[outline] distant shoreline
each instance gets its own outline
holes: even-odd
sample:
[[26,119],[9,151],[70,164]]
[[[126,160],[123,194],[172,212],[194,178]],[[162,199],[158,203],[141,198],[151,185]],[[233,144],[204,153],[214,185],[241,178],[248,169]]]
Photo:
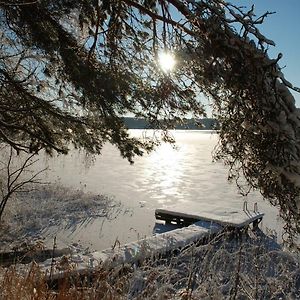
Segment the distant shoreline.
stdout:
[[[199,120],[191,119],[187,119],[185,124],[180,124],[171,129],[182,130],[218,130],[219,128],[217,120],[212,118],[207,118],[203,119],[197,119]],[[160,129],[158,128],[154,128],[144,119],[139,118],[125,117],[124,120],[125,126],[129,129]]]

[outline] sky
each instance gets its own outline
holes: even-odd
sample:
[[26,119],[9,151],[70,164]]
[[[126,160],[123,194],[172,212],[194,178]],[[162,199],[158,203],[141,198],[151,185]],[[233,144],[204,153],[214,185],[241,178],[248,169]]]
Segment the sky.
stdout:
[[[259,28],[262,34],[275,42],[276,46],[269,49],[269,56],[273,58],[277,57],[278,53],[282,53],[283,57],[278,64],[282,67],[286,66],[282,71],[285,75],[286,79],[291,82],[295,86],[300,87],[300,0],[229,0],[230,3],[240,6],[246,6],[250,8],[252,4],[254,4],[257,17],[268,11],[277,13],[268,16],[265,21]],[[300,94],[293,92],[296,102],[296,106],[300,108]]]

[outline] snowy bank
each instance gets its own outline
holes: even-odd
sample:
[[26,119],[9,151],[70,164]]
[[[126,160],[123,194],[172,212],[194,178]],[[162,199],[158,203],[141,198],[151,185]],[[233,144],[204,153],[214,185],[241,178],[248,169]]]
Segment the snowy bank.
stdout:
[[[214,223],[201,221],[187,227],[177,229],[164,233],[152,236],[133,242],[122,245],[118,244],[111,248],[86,254],[78,253],[69,257],[69,264],[75,264],[74,268],[75,272],[91,273],[101,267],[109,270],[126,264],[133,265],[139,265],[148,259],[152,259],[163,256],[170,255],[183,249],[193,244],[205,241],[208,242],[212,237],[221,232],[223,228]],[[60,278],[65,276],[63,269],[53,269],[53,259],[49,259],[44,262],[39,264],[45,274],[51,274],[51,278]],[[66,272],[70,272],[69,268]]]

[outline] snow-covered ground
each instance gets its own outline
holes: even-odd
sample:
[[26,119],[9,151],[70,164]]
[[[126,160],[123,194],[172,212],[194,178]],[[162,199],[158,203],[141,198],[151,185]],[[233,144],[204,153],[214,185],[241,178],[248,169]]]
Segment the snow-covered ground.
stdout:
[[300,299],[300,277],[299,258],[280,250],[278,246],[266,237],[264,235],[242,240],[226,240],[213,242],[205,246],[189,248],[182,252],[178,256],[151,262],[139,268],[129,276],[128,283],[127,299],[138,299],[142,298],[151,299]]
[[[3,220],[0,225],[0,250],[11,249],[25,243],[44,243],[44,247],[53,247],[54,236],[59,236],[66,246],[70,246],[74,242],[67,236],[65,237],[61,235],[61,231],[67,230],[71,232],[76,232],[76,230],[85,230],[93,220],[101,218],[109,221],[117,217],[121,210],[121,204],[106,196],[93,194],[81,191],[81,189],[75,190],[68,188],[57,183],[36,186],[36,188],[25,193],[21,193],[14,196],[8,204],[6,208]],[[88,245],[84,244],[85,248]]]
[[[122,263],[121,259],[126,257],[120,256],[115,260],[110,261],[114,267],[113,269],[107,268],[107,265],[101,265],[93,269],[95,262],[107,261],[107,252],[88,254],[77,253],[71,257],[65,257],[61,260],[49,261],[42,264],[42,271],[46,267],[53,268],[54,272],[66,270],[66,274],[78,274],[87,257],[93,271],[92,281],[86,281],[87,286],[76,285],[76,275],[75,284],[69,291],[62,285],[61,295],[67,296],[71,299],[179,299],[293,299],[300,299],[300,272],[299,257],[295,254],[284,252],[279,245],[260,231],[253,233],[235,238],[225,234],[218,235],[206,245],[188,247],[173,255],[154,256],[137,264]],[[39,269],[35,265],[31,267],[25,266],[18,271],[12,270],[7,272],[0,280],[2,287],[0,294],[0,299],[16,299],[15,295],[21,295],[20,299],[36,298],[37,295],[42,295],[46,300],[49,294],[54,297],[53,291],[47,290],[47,286],[41,280]],[[117,255],[120,251],[117,245],[116,250],[109,250]],[[134,253],[127,249],[126,253],[132,258]],[[147,253],[148,248],[140,252]]]
[[[120,258],[137,256],[136,249],[142,248],[146,236],[151,237],[154,230],[161,231],[159,224],[155,224],[154,212],[156,208],[170,208],[213,216],[226,216],[235,215],[243,210],[245,200],[249,209],[254,208],[254,203],[258,203],[259,211],[265,213],[262,227],[265,232],[281,231],[282,223],[277,217],[278,211],[263,200],[258,193],[253,193],[245,198],[239,195],[236,187],[226,181],[227,169],[221,164],[211,162],[211,152],[217,140],[217,136],[211,133],[195,132],[178,132],[176,136],[178,143],[178,151],[164,145],[148,156],[138,158],[134,166],[121,159],[117,151],[108,144],[103,150],[103,155],[97,158],[88,168],[83,163],[90,163],[82,154],[73,152],[70,156],[53,159],[42,159],[41,165],[48,164],[51,169],[44,179],[51,182],[49,185],[42,185],[26,194],[17,195],[7,208],[6,214],[1,224],[0,245],[2,249],[12,248],[14,241],[32,240],[36,243],[42,242],[48,248],[53,246],[54,236],[58,247],[70,246],[73,252],[73,256],[65,257],[63,262],[57,260],[57,269],[70,266],[74,270],[84,263],[99,262],[106,257],[107,261],[116,254]],[[99,291],[98,286],[105,286],[106,298],[121,299],[191,299],[300,299],[300,281],[299,256],[282,251],[274,236],[271,238],[260,232],[238,240],[224,236],[200,247],[191,246],[176,254],[147,260],[139,266],[121,263],[97,279],[95,290]],[[195,233],[193,228],[187,235],[175,232],[172,238],[175,242],[182,243]],[[164,249],[164,243],[153,236],[150,241]],[[49,260],[41,266],[49,268]],[[6,290],[2,288],[3,296]]]

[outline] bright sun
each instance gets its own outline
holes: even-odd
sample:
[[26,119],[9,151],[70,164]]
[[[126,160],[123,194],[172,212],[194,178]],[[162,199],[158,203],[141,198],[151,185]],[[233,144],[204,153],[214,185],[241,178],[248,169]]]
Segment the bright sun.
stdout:
[[173,54],[166,52],[161,52],[159,55],[159,62],[161,69],[165,72],[169,72],[173,70],[176,64],[176,62]]

